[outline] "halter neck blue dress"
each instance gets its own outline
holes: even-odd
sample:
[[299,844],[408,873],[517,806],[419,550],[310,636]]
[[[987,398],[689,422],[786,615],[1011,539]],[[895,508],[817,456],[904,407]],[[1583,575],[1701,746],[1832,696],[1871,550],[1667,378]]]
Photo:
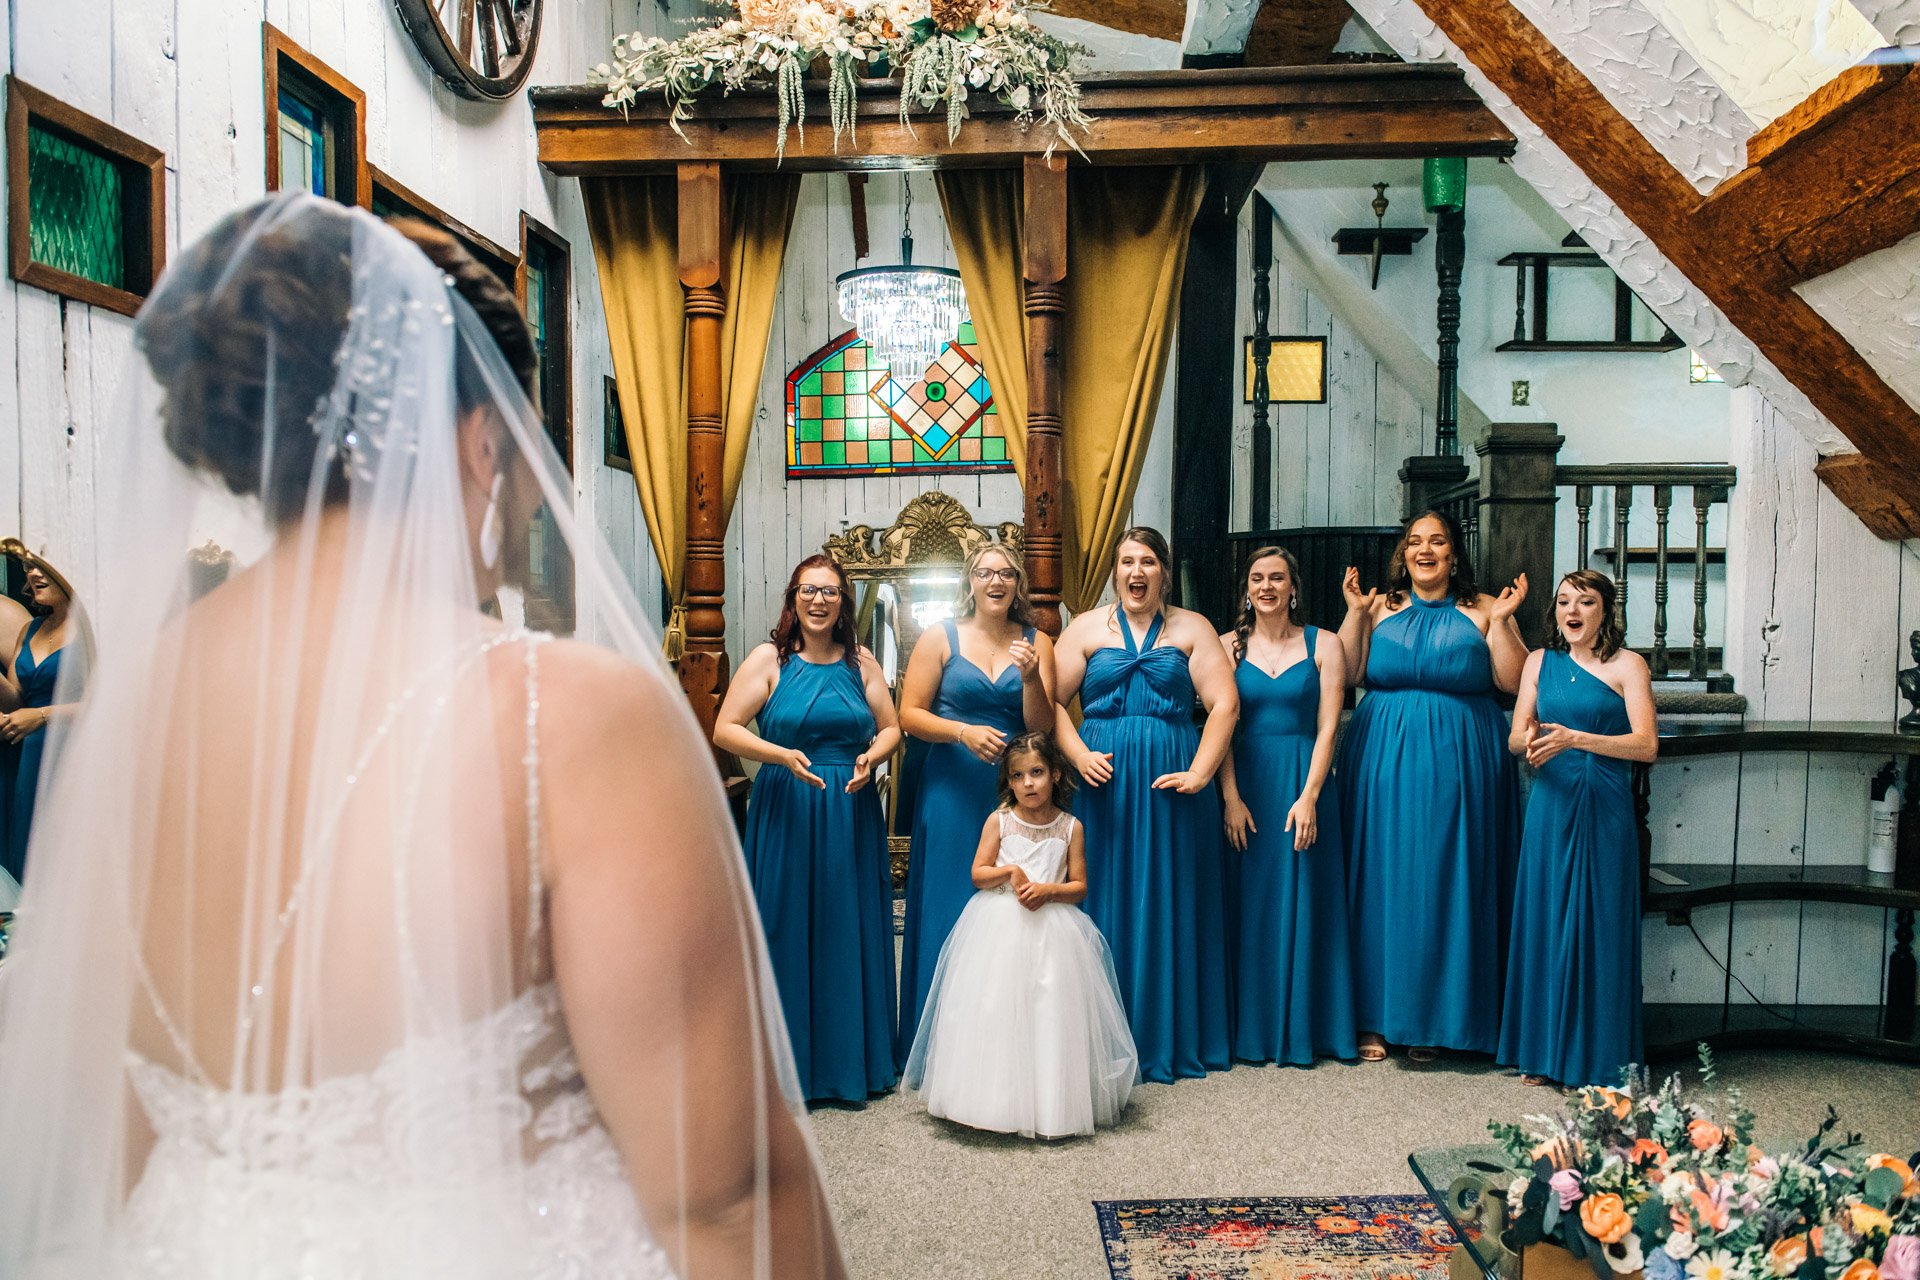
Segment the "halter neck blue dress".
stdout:
[[[1642,1061],[1639,843],[1634,817],[1630,762],[1571,748],[1548,760],[1537,772],[1528,799],[1518,874],[1498,1062],[1570,1086],[1619,1083],[1622,1067]],[[1611,736],[1632,732],[1623,697],[1564,652],[1546,650],[1538,674],[1537,718],[1578,731]]]
[[1255,824],[1244,851],[1227,850],[1229,925],[1235,1000],[1233,1055],[1237,1061],[1307,1065],[1321,1057],[1356,1057],[1345,857],[1338,797],[1329,779],[1316,805],[1318,828],[1315,844],[1297,852],[1286,815],[1305,787],[1318,731],[1320,676],[1313,657],[1324,637],[1318,628],[1305,627],[1306,656],[1274,676],[1244,658],[1235,668],[1241,710],[1233,745],[1236,786]]
[[[986,818],[998,808],[998,767],[979,760],[964,744],[928,743],[920,769],[920,784],[914,815],[904,919],[896,1061],[903,1066],[913,1042],[941,948],[975,891],[970,872]],[[995,680],[962,655],[956,622],[944,622],[949,651],[931,712],[945,719],[993,727],[1011,738],[1025,730],[1020,668],[1010,664]],[[1024,638],[1031,644],[1035,632],[1028,627]]]
[[1156,647],[1165,619],[1157,617],[1138,646],[1123,613],[1115,611],[1123,646],[1099,648],[1088,656],[1081,694],[1084,719],[1079,732],[1089,750],[1112,753],[1113,775],[1105,784],[1076,793],[1073,807],[1084,823],[1089,885],[1085,908],[1111,945],[1118,980],[1138,1050],[1142,1080],[1168,1082],[1230,1067],[1230,993],[1223,894],[1223,842],[1218,793],[1212,785],[1193,795],[1151,788],[1155,777],[1189,768],[1199,740],[1193,717],[1195,694],[1185,653],[1175,646]]
[[1516,770],[1506,748],[1508,719],[1494,700],[1490,649],[1485,638],[1450,596],[1432,602],[1412,595],[1409,605],[1379,621],[1371,635],[1364,695],[1348,724],[1337,763],[1346,836],[1357,1027],[1399,1045],[1443,1047],[1492,1054],[1497,1047],[1519,826]]
[[875,786],[846,794],[856,761],[878,732],[857,671],[843,661],[816,664],[794,654],[783,663],[775,689],[757,719],[766,741],[803,751],[826,788],[817,790],[780,766],[762,766],[755,778],[745,822],[743,846],[805,1098],[860,1103],[894,1085],[894,969],[890,877],[884,821]]
[[[41,728],[20,741],[6,826],[3,866],[16,880],[24,881],[27,854],[48,730]],[[19,687],[22,708],[52,706],[65,646],[37,662],[30,645],[46,619],[42,616],[34,618],[27,627],[16,664],[15,676]]]

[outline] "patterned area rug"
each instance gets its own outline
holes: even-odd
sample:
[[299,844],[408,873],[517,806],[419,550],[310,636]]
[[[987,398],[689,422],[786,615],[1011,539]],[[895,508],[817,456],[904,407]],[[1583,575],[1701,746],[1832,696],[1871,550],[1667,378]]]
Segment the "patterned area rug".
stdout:
[[1375,1280],[1446,1280],[1448,1252],[1456,1245],[1454,1234],[1425,1196],[1275,1197],[1094,1201],[1111,1276],[1116,1280]]

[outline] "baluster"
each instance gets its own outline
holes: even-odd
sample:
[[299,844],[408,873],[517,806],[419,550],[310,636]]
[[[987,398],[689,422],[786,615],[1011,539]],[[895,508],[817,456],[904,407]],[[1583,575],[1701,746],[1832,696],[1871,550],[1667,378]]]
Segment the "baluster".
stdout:
[[1668,575],[1668,525],[1672,495],[1672,485],[1654,485],[1653,490],[1656,524],[1655,563],[1655,605],[1652,671],[1656,680],[1668,674],[1666,637],[1667,631]]
[[1695,485],[1692,490],[1696,525],[1695,555],[1693,640],[1689,673],[1692,679],[1705,680],[1708,671],[1706,638],[1707,618],[1707,529],[1709,508],[1715,501],[1724,498],[1724,489],[1707,485]]
[[1628,579],[1628,520],[1632,502],[1632,485],[1623,483],[1614,485],[1614,538],[1616,594],[1615,609],[1616,622],[1624,638],[1627,629]]
[[1527,335],[1525,324],[1526,318],[1526,299],[1527,269],[1524,263],[1516,264],[1516,294],[1515,298],[1516,312],[1513,342],[1525,342]]
[[1578,553],[1577,568],[1584,569],[1588,568],[1590,556],[1590,519],[1593,502],[1593,486],[1588,484],[1575,485],[1578,533]]

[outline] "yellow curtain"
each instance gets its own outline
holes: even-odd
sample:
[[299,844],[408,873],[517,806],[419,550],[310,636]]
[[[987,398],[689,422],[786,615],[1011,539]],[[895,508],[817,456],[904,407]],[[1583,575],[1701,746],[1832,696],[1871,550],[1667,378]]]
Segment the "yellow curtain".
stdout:
[[[1068,174],[1068,260],[1064,351],[1063,470],[1068,512],[1063,601],[1074,614],[1094,607],[1106,587],[1107,569],[1127,521],[1145,457],[1170,353],[1192,222],[1205,191],[1204,171],[1194,166],[1150,168],[1074,168]],[[988,374],[1008,438],[1008,449],[1024,482],[1026,457],[1026,333],[1022,304],[1021,177],[1017,171],[941,172],[942,200]]]
[[[687,535],[686,490],[687,462],[684,294],[677,273],[677,181],[669,176],[586,180],[582,183],[608,327],[618,392],[641,506],[671,597],[681,599]],[[721,284],[728,302],[721,335],[725,446],[722,506],[729,519],[743,473],[786,247],[800,190],[796,174],[730,174],[726,190],[728,255]]]

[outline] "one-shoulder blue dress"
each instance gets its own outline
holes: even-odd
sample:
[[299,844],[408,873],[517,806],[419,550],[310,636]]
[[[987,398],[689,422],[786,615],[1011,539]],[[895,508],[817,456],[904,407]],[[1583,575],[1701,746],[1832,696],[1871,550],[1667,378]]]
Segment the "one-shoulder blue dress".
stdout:
[[[970,872],[986,819],[998,806],[998,766],[979,760],[964,744],[928,743],[920,768],[905,902],[896,1062],[903,1065],[911,1048],[942,946],[975,891]],[[931,711],[944,719],[993,727],[1011,738],[1025,730],[1023,689],[1019,667],[1010,664],[995,681],[961,653],[957,625],[949,619],[945,625],[949,652]],[[1031,643],[1034,631],[1029,627],[1024,636]]]
[[1313,655],[1324,637],[1318,628],[1306,627],[1306,656],[1273,677],[1246,659],[1235,667],[1241,709],[1233,746],[1236,785],[1255,825],[1244,851],[1227,850],[1229,922],[1235,1008],[1232,1056],[1239,1061],[1306,1065],[1321,1057],[1355,1058],[1357,1051],[1350,952],[1345,857],[1338,797],[1331,785],[1324,787],[1317,803],[1317,839],[1305,850],[1295,851],[1293,834],[1285,829],[1288,813],[1305,786],[1318,733],[1321,683]]
[[[43,727],[21,740],[14,770],[3,854],[0,863],[15,879],[23,882],[39,782],[48,733]],[[22,708],[52,706],[65,647],[36,662],[30,644],[46,619],[42,615],[29,622],[16,663],[16,675]]]
[[1516,770],[1506,748],[1508,719],[1494,700],[1489,643],[1451,596],[1432,602],[1413,596],[1406,607],[1382,619],[1371,633],[1365,693],[1347,726],[1337,765],[1346,835],[1357,1027],[1394,1043],[1492,1053],[1497,1049],[1519,825]]
[[812,663],[795,654],[782,664],[777,685],[758,718],[760,735],[773,744],[801,749],[826,788],[814,788],[781,766],[764,766],[757,772],[746,817],[743,846],[805,1098],[861,1102],[895,1084],[894,1033],[895,1000],[890,877],[884,821],[875,786],[846,794],[856,761],[878,732],[858,674],[847,662]]
[[[1569,1086],[1619,1083],[1622,1067],[1643,1061],[1640,872],[1629,762],[1569,748],[1539,768],[1529,794],[1520,856],[1498,1061]],[[1614,737],[1632,731],[1623,697],[1564,652],[1546,650],[1538,675],[1537,719],[1579,731]]]
[[1189,768],[1199,741],[1193,718],[1195,695],[1186,654],[1175,646],[1155,647],[1165,619],[1157,618],[1138,647],[1124,615],[1116,616],[1124,647],[1100,647],[1088,656],[1081,694],[1084,719],[1079,732],[1088,749],[1113,755],[1110,781],[1076,794],[1073,808],[1084,824],[1089,887],[1085,908],[1109,942],[1145,1081],[1168,1082],[1230,1067],[1230,1008],[1223,879],[1224,842],[1218,793],[1211,784],[1195,795],[1151,788],[1155,777]]

